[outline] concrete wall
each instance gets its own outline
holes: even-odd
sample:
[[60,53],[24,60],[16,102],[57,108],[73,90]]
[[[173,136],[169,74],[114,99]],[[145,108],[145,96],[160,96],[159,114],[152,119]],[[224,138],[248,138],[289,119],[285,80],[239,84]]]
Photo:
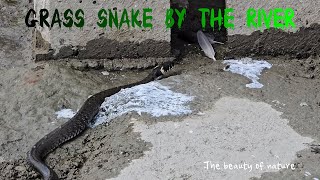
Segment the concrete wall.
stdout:
[[[69,8],[73,10],[83,9],[85,13],[85,25],[83,29],[74,28],[70,29],[64,27],[60,28],[56,26],[50,30],[46,28],[37,27],[34,37],[36,60],[57,59],[69,58],[78,59],[97,59],[146,58],[159,58],[172,56],[170,51],[172,47],[170,43],[171,39],[171,30],[166,28],[164,23],[166,11],[175,0],[166,0],[162,1],[148,0],[141,0],[137,1],[129,0],[114,0],[108,1],[102,0],[92,1],[86,1],[78,0],[71,3],[65,0],[54,1],[44,0],[35,0],[34,5],[37,12],[42,8],[49,9],[51,14],[57,7],[61,12],[61,17],[64,10]],[[235,18],[234,23],[236,29],[228,29],[228,36],[237,34],[248,35],[258,29],[249,29],[246,25],[246,11],[251,7],[257,9],[262,8],[268,11],[273,8],[293,8],[295,12],[295,20],[296,28],[286,30],[291,32],[295,32],[301,27],[307,27],[314,23],[320,23],[320,1],[306,0],[280,0],[263,1],[259,0],[243,1],[244,2],[227,0],[225,7],[234,8],[233,14]],[[152,8],[153,23],[153,29],[132,29],[121,28],[120,30],[107,28],[107,29],[100,28],[96,25],[97,19],[97,13],[100,8],[111,9],[116,7],[119,11],[125,8],[129,9],[133,8],[135,9]],[[187,18],[181,30],[172,29],[174,34],[182,30],[196,32],[200,27],[200,17],[197,8],[202,7],[224,8],[225,4],[224,0],[211,1],[203,0],[197,1],[189,1],[188,5]],[[223,28],[222,31],[215,31],[217,40],[224,41],[226,32]],[[179,4],[185,0],[178,0]],[[211,28],[206,30],[210,32]],[[240,43],[244,42],[242,38]],[[250,40],[250,43],[255,41]],[[240,39],[236,37],[233,39]]]
[[295,17],[294,21],[297,27],[296,29],[288,29],[287,31],[293,32],[297,31],[301,27],[309,27],[313,23],[320,23],[320,1],[316,0],[271,0],[265,1],[259,0],[241,1],[227,0],[227,7],[235,9],[233,14],[235,18],[234,25],[235,23],[235,30],[228,29],[228,35],[240,34],[244,34],[248,35],[257,30],[247,28],[246,23],[246,13],[247,9],[251,7],[257,9],[262,8],[266,10],[269,10],[273,8],[292,8],[295,12]]
[[[110,59],[126,57],[134,58],[147,57],[165,57],[170,56],[170,30],[166,29],[164,22],[166,9],[170,7],[170,0],[164,0],[159,1],[153,0],[140,0],[136,1],[128,0],[112,0],[108,1],[102,0],[91,1],[79,0],[70,1],[64,0],[53,1],[47,0],[35,0],[34,5],[37,14],[40,9],[44,8],[48,9],[50,13],[50,17],[52,17],[54,10],[58,9],[62,18],[65,10],[70,8],[74,12],[78,9],[82,9],[85,13],[85,26],[81,29],[74,27],[70,29],[63,26],[60,28],[56,25],[51,30],[38,26],[35,35],[35,48],[36,60],[57,59],[70,57],[82,59],[99,59],[108,58]],[[108,26],[106,30],[96,25],[98,20],[97,15],[100,8],[109,9],[117,8],[120,17],[124,7],[128,10],[135,9],[139,9],[141,13],[143,8],[150,8],[154,11],[148,14],[153,16],[152,24],[154,29],[134,28],[128,29],[125,25],[119,30],[115,28],[110,29]],[[130,10],[129,13],[129,19],[130,17]]]
[[[236,57],[261,56],[265,56],[284,57],[290,59],[304,59],[313,56],[320,56],[320,1],[306,0],[273,0],[269,1],[253,0],[249,2],[244,2],[227,0],[227,6],[234,8],[235,22],[234,20],[235,30],[228,29],[228,52],[226,57],[232,58]],[[261,8],[265,10],[269,10],[273,8],[291,8],[295,11],[294,21],[296,28],[283,29],[285,30],[271,28],[267,31],[254,29],[249,29],[246,24],[246,10],[251,7],[257,9]]]

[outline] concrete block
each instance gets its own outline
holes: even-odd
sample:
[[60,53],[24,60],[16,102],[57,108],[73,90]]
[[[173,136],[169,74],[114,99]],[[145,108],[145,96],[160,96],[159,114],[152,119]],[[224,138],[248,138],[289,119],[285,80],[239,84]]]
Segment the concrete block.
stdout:
[[[257,30],[258,29],[251,29],[247,27],[246,22],[246,12],[248,8],[263,9],[268,11],[275,8],[292,8],[295,12],[295,16],[294,21],[296,25],[296,29],[286,29],[286,31],[291,32],[296,32],[301,27],[308,27],[312,24],[316,23],[320,24],[320,1],[308,0],[274,0],[268,1],[254,0],[250,0],[250,2],[246,1],[238,1],[226,0],[227,7],[235,9],[233,14],[235,18],[234,25],[235,23],[235,29],[228,29],[228,35],[243,34],[248,35]],[[260,29],[263,31],[265,28]]]
[[[63,18],[65,10],[71,9],[75,15],[75,10],[83,9],[85,22],[83,28],[74,27],[68,28],[63,26],[60,28],[57,23],[50,29],[46,27],[40,27],[38,23],[34,35],[34,49],[36,61],[44,60],[68,58],[83,59],[107,59],[159,57],[167,57],[171,56],[170,51],[170,29],[166,29],[164,22],[165,20],[166,9],[170,8],[170,0],[164,0],[161,1],[149,0],[134,1],[130,0],[112,0],[108,1],[102,0],[93,0],[87,1],[77,0],[72,2],[64,0],[53,1],[47,0],[34,0],[34,8],[37,13],[37,19],[39,19],[39,13],[40,9],[49,9],[49,21],[50,23],[55,9],[58,9],[60,16],[64,22],[66,20]],[[118,18],[121,19],[121,15],[125,8],[128,10],[129,20],[131,15],[131,9],[140,10],[139,20],[142,22],[143,8],[151,8],[152,12],[147,14],[153,17],[152,21],[153,29],[148,28],[130,27],[129,29],[125,23],[120,29],[110,27],[102,28],[97,25],[98,20],[98,11],[103,8],[118,12]]]

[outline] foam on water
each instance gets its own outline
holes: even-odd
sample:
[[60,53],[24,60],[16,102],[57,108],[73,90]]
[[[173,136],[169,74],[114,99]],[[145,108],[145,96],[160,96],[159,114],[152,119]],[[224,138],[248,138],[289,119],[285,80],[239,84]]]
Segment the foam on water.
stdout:
[[263,86],[264,85],[257,81],[261,78],[258,77],[262,74],[261,73],[265,68],[269,69],[273,66],[271,64],[266,61],[260,60],[253,60],[250,58],[243,58],[239,60],[226,60],[222,62],[225,64],[231,65],[230,66],[227,70],[227,71],[231,71],[233,73],[239,74],[244,76],[248,78],[253,82],[249,84],[246,84],[246,87],[251,88],[262,88]]

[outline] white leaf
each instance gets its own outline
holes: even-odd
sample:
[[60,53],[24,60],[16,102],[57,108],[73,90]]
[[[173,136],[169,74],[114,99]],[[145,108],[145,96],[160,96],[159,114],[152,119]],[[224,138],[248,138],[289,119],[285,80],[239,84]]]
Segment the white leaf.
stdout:
[[215,52],[211,44],[205,34],[200,30],[197,32],[197,36],[198,42],[200,46],[206,55],[207,56],[210,58],[211,58],[215,61],[216,61],[215,56]]

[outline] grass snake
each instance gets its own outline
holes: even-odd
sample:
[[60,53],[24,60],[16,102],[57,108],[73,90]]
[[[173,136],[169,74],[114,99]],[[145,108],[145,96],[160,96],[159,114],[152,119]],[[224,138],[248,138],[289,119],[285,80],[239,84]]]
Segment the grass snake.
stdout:
[[101,104],[104,102],[105,98],[118,93],[121,89],[128,88],[138,85],[147,83],[157,79],[161,79],[166,72],[170,70],[173,66],[173,62],[167,62],[154,68],[150,74],[147,77],[140,81],[133,83],[108,89],[95,94],[87,99],[75,116],[61,126],[57,128],[45,136],[37,142],[27,154],[27,159],[30,164],[40,173],[45,180],[58,180],[59,178],[52,168],[51,168],[45,163],[45,159],[47,155],[66,142],[71,140],[79,135],[87,129],[94,118],[99,111]]

